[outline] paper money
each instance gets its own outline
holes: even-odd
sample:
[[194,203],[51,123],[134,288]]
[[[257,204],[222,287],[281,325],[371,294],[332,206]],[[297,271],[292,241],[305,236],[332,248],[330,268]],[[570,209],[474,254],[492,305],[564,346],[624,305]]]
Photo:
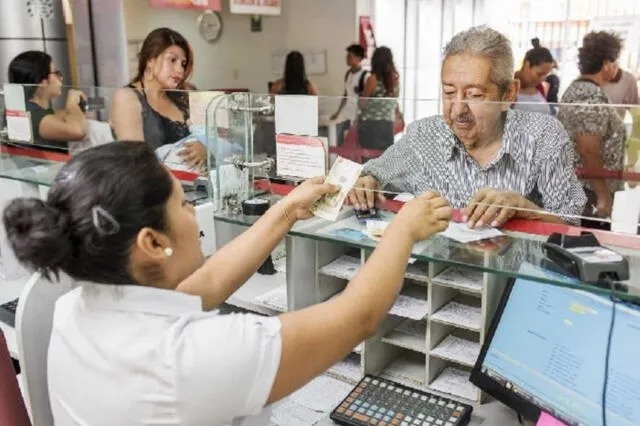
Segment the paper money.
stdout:
[[312,208],[314,215],[324,219],[334,221],[336,220],[348,194],[355,184],[361,173],[362,165],[338,156],[325,180],[325,183],[338,185],[342,188],[339,192],[332,194],[328,194],[321,198]]

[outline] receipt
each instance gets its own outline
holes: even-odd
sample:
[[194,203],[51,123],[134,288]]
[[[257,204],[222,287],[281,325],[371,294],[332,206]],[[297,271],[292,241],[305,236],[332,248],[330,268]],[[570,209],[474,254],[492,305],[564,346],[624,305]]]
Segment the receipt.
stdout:
[[341,157],[338,157],[334,163],[324,182],[341,186],[340,192],[323,196],[312,208],[314,215],[327,220],[335,221],[337,218],[347,196],[359,177],[363,166],[359,164]]

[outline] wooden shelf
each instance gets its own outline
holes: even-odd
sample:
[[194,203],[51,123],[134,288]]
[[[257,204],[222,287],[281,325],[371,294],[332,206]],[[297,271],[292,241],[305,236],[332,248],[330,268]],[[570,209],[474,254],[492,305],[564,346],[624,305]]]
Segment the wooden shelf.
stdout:
[[415,321],[410,319],[406,319],[397,327],[388,332],[382,339],[382,342],[421,353],[426,354],[427,352],[426,337],[426,321]]
[[469,381],[470,373],[465,370],[452,367],[446,367],[430,385],[429,383],[429,389],[446,394],[457,396],[474,402],[478,400],[479,390]]
[[450,361],[469,367],[473,367],[479,355],[481,346],[478,342],[473,341],[452,335],[449,335],[439,343],[437,347],[431,350],[430,355],[446,360]]
[[481,313],[481,307],[469,305],[453,300],[430,316],[430,320],[434,322],[440,323],[478,332],[480,331],[482,322]]

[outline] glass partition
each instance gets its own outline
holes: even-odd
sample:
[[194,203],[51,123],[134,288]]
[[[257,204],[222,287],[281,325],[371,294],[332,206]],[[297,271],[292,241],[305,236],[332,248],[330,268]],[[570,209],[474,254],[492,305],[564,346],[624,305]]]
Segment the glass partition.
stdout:
[[[441,193],[455,209],[452,229],[415,246],[413,256],[420,261],[435,261],[515,277],[523,277],[560,285],[576,285],[549,271],[552,266],[543,245],[553,232],[577,235],[584,231],[594,232],[599,241],[628,257],[632,276],[640,272],[640,239],[637,235],[638,217],[624,217],[625,206],[633,206],[639,194],[633,189],[640,179],[634,168],[637,158],[633,141],[638,135],[638,108],[579,102],[549,105],[531,101],[512,103],[448,100],[441,104],[444,115],[422,117],[410,123],[402,123],[398,99],[344,99],[340,97],[318,97],[306,105],[305,97],[250,94],[245,112],[252,125],[246,140],[246,151],[254,156],[244,156],[245,165],[235,165],[247,171],[250,185],[233,200],[233,205],[219,204],[216,219],[240,225],[252,224],[258,218],[243,215],[239,203],[253,197],[279,197],[292,185],[304,180],[314,149],[292,151],[285,146],[293,141],[313,145],[317,139],[326,146],[328,173],[339,156],[363,165],[361,175],[376,178],[374,187],[361,178],[354,184],[352,193],[362,190],[360,201],[375,200],[379,209],[377,219],[387,223],[405,200],[429,190]],[[318,218],[296,225],[290,235],[372,250],[378,239],[367,234],[366,221],[357,219],[353,207],[346,205],[335,222]],[[416,110],[437,111],[440,100],[404,100],[415,104]],[[626,224],[611,233],[613,202],[615,192],[619,199],[615,219]],[[640,293],[640,287],[632,281],[625,283],[630,289],[621,298]],[[609,288],[578,285],[590,291],[607,292]],[[226,181],[218,169],[218,183]],[[302,172],[297,176],[287,174],[292,170]],[[287,128],[303,133],[289,134]]]

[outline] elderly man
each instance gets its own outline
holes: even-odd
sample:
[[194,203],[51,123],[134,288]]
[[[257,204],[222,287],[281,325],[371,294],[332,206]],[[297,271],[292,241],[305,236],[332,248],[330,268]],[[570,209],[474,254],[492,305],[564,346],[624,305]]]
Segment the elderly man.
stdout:
[[514,80],[514,60],[509,41],[501,33],[486,27],[475,27],[455,35],[446,47],[442,68],[443,116],[435,116],[416,121],[409,126],[405,136],[378,158],[367,163],[360,178],[349,196],[349,201],[357,208],[373,207],[376,192],[381,199],[381,190],[392,190],[416,194],[429,190],[439,191],[455,208],[464,208],[465,221],[472,227],[499,226],[512,217],[561,222],[575,222],[570,216],[582,214],[586,198],[573,170],[574,150],[570,139],[560,123],[551,116],[510,109],[518,93],[518,82]]

